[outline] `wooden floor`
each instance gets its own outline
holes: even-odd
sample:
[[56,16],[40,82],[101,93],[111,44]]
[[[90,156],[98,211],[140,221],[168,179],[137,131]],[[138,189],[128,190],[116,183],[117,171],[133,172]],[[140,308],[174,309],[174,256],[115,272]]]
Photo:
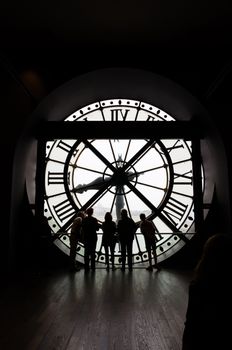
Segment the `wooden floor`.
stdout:
[[13,276],[8,285],[1,289],[0,340],[0,349],[5,350],[65,350],[114,350],[180,350],[188,295],[188,285],[191,275],[189,271],[178,271],[170,269],[163,269],[158,272],[149,272],[144,269],[134,269],[132,273],[128,272],[122,273],[120,269],[108,272],[104,269],[98,269],[93,273],[85,274],[83,270],[76,273],[71,273],[66,270],[56,270],[47,275],[31,275],[13,280]]

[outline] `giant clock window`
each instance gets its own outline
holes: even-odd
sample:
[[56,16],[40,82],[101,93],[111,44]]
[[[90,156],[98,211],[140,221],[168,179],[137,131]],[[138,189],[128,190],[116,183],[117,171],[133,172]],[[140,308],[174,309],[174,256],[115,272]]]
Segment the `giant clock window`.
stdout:
[[[181,138],[127,138],[120,139],[120,132],[117,139],[111,139],[106,137],[99,139],[89,139],[79,136],[75,139],[54,139],[46,142],[46,151],[44,213],[48,218],[50,226],[54,234],[61,233],[56,243],[63,251],[68,252],[69,244],[67,237],[72,221],[78,210],[83,210],[90,206],[94,207],[95,216],[102,222],[106,211],[110,211],[117,222],[119,218],[120,210],[125,207],[130,215],[135,221],[139,222],[139,215],[142,211],[154,222],[158,230],[157,235],[157,251],[158,261],[162,261],[173,255],[191,239],[195,231],[192,141]],[[123,127],[124,123],[144,121],[151,123],[170,122],[175,126],[175,118],[157,107],[142,101],[127,99],[112,99],[96,102],[81,108],[63,120],[71,123],[98,121],[100,127],[106,122],[121,122]],[[133,246],[133,258],[134,264],[141,264],[147,260],[147,254],[142,234],[138,227]],[[105,257],[101,242],[102,234],[100,229],[97,246],[96,259],[99,263],[105,263]],[[83,263],[84,248],[81,242],[77,250],[77,259]],[[201,191],[204,191],[204,172],[201,164]],[[120,245],[116,249],[116,263],[120,263]]]

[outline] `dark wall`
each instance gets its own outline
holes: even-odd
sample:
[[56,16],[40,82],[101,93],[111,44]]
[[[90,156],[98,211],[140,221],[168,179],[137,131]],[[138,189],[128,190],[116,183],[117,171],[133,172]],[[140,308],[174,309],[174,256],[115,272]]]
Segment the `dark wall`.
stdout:
[[[12,184],[12,180],[14,168],[14,161],[16,146],[22,130],[29,116],[33,109],[32,101],[20,83],[8,70],[6,66],[2,64],[0,68],[1,114],[1,149],[2,163],[0,175],[1,177],[2,190],[1,196],[2,200],[1,211],[1,253],[0,257],[1,261],[1,267],[6,268],[9,257],[9,248],[10,242],[13,242],[15,238],[10,236],[11,208]],[[21,193],[18,197],[20,202],[18,204],[19,208],[22,204],[20,200],[23,194],[23,188],[20,184],[18,188]]]

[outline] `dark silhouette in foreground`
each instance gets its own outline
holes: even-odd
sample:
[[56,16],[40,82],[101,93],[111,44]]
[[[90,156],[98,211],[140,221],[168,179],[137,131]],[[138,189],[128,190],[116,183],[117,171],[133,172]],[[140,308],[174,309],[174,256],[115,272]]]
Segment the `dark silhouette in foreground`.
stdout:
[[232,239],[230,235],[218,234],[209,238],[206,242],[204,246],[202,255],[196,267],[194,277],[189,287],[189,296],[182,342],[182,350],[225,350],[231,348],[231,327],[232,303],[231,299],[232,295],[231,278],[231,267]]

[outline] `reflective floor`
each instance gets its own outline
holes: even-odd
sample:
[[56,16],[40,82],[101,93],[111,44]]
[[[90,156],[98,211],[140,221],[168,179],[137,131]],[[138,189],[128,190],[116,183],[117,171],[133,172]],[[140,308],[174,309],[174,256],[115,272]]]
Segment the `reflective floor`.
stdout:
[[24,275],[20,278],[10,278],[8,285],[1,289],[1,307],[0,348],[4,350],[33,350],[62,349],[74,350],[84,349],[109,350],[113,349],[124,350],[181,350],[181,340],[187,303],[188,287],[192,272],[168,269],[150,272],[145,269],[134,269],[132,273],[127,270],[123,273],[120,269],[108,272],[102,268],[87,274],[82,270],[73,274],[67,270],[55,270],[48,273]]

